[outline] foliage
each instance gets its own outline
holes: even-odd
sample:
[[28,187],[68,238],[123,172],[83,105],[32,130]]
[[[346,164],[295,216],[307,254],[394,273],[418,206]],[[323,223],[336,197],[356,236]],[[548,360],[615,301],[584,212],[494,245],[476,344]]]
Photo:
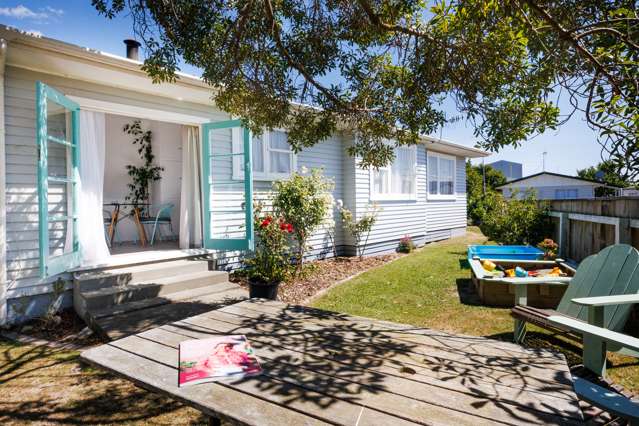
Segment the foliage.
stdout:
[[[301,1],[91,0],[97,11],[108,18],[130,12],[136,34],[145,44],[147,56],[143,69],[157,82],[175,80],[180,60],[203,70],[202,78],[214,88],[214,102],[231,115],[242,117],[252,130],[280,127],[289,128],[289,140],[296,151],[326,138],[342,123],[356,131],[359,136],[348,152],[361,156],[363,166],[388,164],[393,156],[392,147],[385,144],[384,139],[395,139],[399,145],[416,143],[421,134],[432,134],[446,122],[466,120],[472,124],[483,148],[492,150],[515,145],[558,124],[576,111],[584,115],[608,155],[625,175],[639,175],[639,145],[635,142],[639,127],[638,18],[635,2],[614,0],[569,0],[558,2],[473,0],[417,1],[413,0]],[[560,97],[567,96],[572,109],[560,117]],[[453,102],[460,114],[451,116],[444,114],[445,101]],[[292,101],[317,107],[299,109]]]
[[[606,160],[596,165],[583,169],[577,170],[577,175],[582,178],[586,179],[602,181],[608,185],[625,188],[632,185],[624,176],[620,176],[617,169],[612,161]],[[600,197],[610,195],[614,195],[615,190],[611,188],[600,188],[595,188],[595,196]],[[603,178],[599,179],[597,174],[603,174]]]
[[364,256],[367,246],[370,233],[377,219],[380,209],[376,202],[368,205],[365,212],[359,220],[354,216],[350,210],[341,206],[339,208],[342,221],[345,228],[355,240],[357,253],[360,259]]
[[416,247],[416,246],[412,239],[410,235],[406,235],[400,239],[398,246],[397,251],[403,253],[409,253],[413,251]]
[[263,205],[256,203],[254,214],[254,226],[256,237],[256,244],[255,249],[251,256],[244,261],[248,278],[253,281],[269,284],[284,281],[290,272],[289,255],[289,234],[294,232],[294,227],[283,218],[270,215],[263,215]]
[[277,181],[273,183],[274,196],[273,201],[273,208],[276,215],[281,217],[293,226],[293,235],[297,243],[297,250],[296,254],[298,267],[297,272],[301,271],[304,256],[308,248],[308,240],[312,234],[327,218],[333,199],[330,193],[334,186],[333,182],[323,176],[321,169],[312,169],[309,174],[301,173],[292,173],[289,179]]
[[551,239],[550,238],[546,238],[536,246],[540,249],[544,251],[544,259],[555,259],[557,255],[558,248],[559,248],[558,244]]
[[[481,223],[486,212],[486,193],[495,193],[495,188],[506,183],[506,178],[501,171],[495,169],[490,166],[479,165],[474,166],[467,160],[466,167],[467,203],[467,214],[474,224]],[[485,187],[484,184],[484,170],[485,172]]]
[[143,166],[129,165],[125,166],[132,181],[128,184],[129,192],[125,199],[133,204],[135,208],[143,210],[145,208],[144,204],[148,204],[150,196],[150,182],[161,180],[161,173],[165,168],[153,165],[154,157],[152,150],[152,133],[150,130],[142,131],[141,120],[135,120],[130,124],[125,124],[123,128],[124,132],[134,137],[132,144],[138,146],[137,152],[143,161]]
[[486,213],[480,226],[482,233],[494,241],[504,244],[533,244],[546,238],[552,230],[552,226],[547,205],[540,205],[533,190],[529,190],[520,198],[516,192],[510,200],[505,199],[499,194],[495,193],[487,194],[486,199]]

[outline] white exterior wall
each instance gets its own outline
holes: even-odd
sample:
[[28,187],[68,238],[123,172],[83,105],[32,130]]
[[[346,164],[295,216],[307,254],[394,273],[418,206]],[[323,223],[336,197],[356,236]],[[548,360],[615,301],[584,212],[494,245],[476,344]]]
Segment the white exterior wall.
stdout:
[[525,193],[528,189],[534,189],[537,198],[541,200],[550,200],[559,199],[556,194],[556,190],[573,190],[577,191],[577,195],[575,199],[588,199],[595,198],[595,191],[596,185],[558,185],[554,186],[540,186],[536,187],[524,186],[515,186],[503,189],[503,195],[509,199],[514,191],[518,191],[518,198],[522,198]]
[[467,223],[467,209],[465,159],[460,157],[456,157],[455,172],[455,194],[454,199],[436,200],[438,199],[428,199],[426,209],[426,241],[434,241],[449,238],[465,231]]

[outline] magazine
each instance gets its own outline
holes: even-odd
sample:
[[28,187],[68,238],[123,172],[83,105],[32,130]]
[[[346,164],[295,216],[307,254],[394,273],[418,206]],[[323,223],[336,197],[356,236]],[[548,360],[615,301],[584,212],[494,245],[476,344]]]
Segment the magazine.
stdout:
[[178,386],[182,386],[207,382],[228,378],[240,378],[261,373],[262,369],[249,342],[244,335],[231,335],[227,336],[180,342],[179,349],[179,369]]

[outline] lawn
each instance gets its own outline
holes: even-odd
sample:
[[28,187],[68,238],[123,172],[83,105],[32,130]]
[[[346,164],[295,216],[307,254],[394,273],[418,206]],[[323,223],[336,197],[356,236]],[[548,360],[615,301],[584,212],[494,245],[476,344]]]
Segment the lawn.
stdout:
[[[470,228],[466,236],[431,244],[391,263],[367,272],[331,290],[312,304],[318,308],[443,330],[450,332],[489,337],[499,339],[512,340],[513,322],[507,309],[486,307],[479,304],[473,291],[465,261],[467,244],[486,242],[486,238],[475,228]],[[613,381],[622,385],[631,392],[639,393],[639,363],[637,359],[610,354],[608,372]],[[537,347],[552,347],[563,351],[571,365],[581,362],[581,348],[570,341],[550,336],[546,331],[535,327],[529,327],[526,345]]]
[[81,364],[76,351],[56,350],[41,346],[19,345],[0,339],[0,419],[1,425],[34,424],[131,424],[135,425],[158,424],[184,425],[189,424],[206,424],[206,420],[196,411],[169,399],[145,391],[136,387],[129,382]]

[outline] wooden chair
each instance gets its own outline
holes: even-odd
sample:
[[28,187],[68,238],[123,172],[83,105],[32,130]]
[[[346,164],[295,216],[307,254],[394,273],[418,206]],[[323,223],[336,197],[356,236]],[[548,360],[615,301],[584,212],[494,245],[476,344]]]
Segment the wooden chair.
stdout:
[[[598,376],[605,378],[606,372],[606,352],[609,345],[616,347],[624,347],[639,353],[639,339],[571,318],[556,315],[547,317],[548,322],[558,327],[566,328],[581,335],[583,339],[583,365]],[[632,425],[639,424],[639,403],[632,401],[625,396],[581,378],[573,378],[575,392],[582,399],[613,414],[629,420]],[[604,306],[615,307],[621,304],[639,303],[639,295],[596,297],[573,300],[578,304],[588,306],[589,315],[601,321],[605,316]]]
[[[597,254],[584,259],[579,266],[556,310],[533,308],[525,305],[525,298],[517,301],[517,305],[510,311],[515,320],[514,335],[515,342],[522,343],[526,332],[526,323],[531,323],[546,329],[580,338],[582,336],[572,328],[556,320],[550,321],[549,317],[561,317],[600,327],[616,332],[622,331],[633,308],[634,299],[614,298],[599,299],[604,296],[616,296],[635,295],[639,293],[639,252],[631,246],[624,244],[618,244],[606,248]],[[609,345],[609,350],[622,352],[634,356],[639,356],[639,352],[614,343]]]

